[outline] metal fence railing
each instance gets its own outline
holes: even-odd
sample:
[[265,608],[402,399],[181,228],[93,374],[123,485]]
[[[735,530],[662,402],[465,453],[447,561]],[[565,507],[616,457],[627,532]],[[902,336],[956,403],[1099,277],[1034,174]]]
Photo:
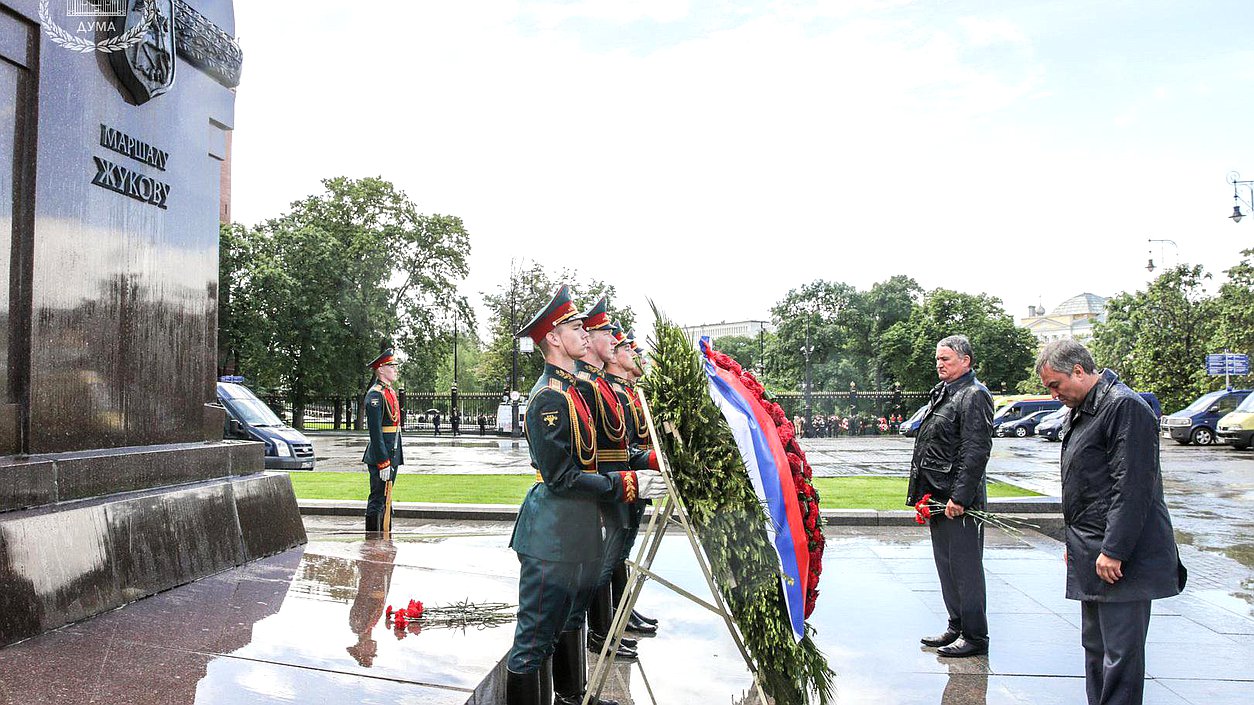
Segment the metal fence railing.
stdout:
[[[437,419],[441,433],[451,433],[455,417],[461,434],[479,434],[481,430],[480,417],[484,434],[502,432],[498,425],[498,413],[502,404],[508,405],[508,399],[494,393],[458,393],[455,405],[452,393],[407,393],[402,389],[398,395],[402,411],[402,426],[404,431],[435,434]],[[304,430],[364,430],[364,418],[361,414],[362,397],[315,397],[306,399],[302,407],[294,408],[287,397],[280,395],[263,395],[262,400],[287,423]],[[527,397],[523,396],[519,403],[525,405]]]
[[[497,422],[502,415],[508,420],[509,397],[495,393],[459,393],[455,401],[451,393],[401,391],[398,395],[402,406],[403,429],[408,432],[435,433],[437,420],[441,433],[451,433],[455,411],[460,433],[473,435],[480,433],[480,416],[484,435],[505,432]],[[855,420],[855,427],[875,424],[878,418],[907,417],[919,406],[927,401],[927,392],[838,392],[816,391],[810,394],[812,413],[829,421],[833,418]],[[315,397],[306,399],[302,407],[295,409],[284,395],[263,395],[263,399],[284,421],[304,430],[362,430],[365,424],[361,414],[362,397]],[[806,413],[804,392],[780,392],[773,396],[790,418],[802,417]],[[523,395],[519,404],[525,406],[527,398]]]

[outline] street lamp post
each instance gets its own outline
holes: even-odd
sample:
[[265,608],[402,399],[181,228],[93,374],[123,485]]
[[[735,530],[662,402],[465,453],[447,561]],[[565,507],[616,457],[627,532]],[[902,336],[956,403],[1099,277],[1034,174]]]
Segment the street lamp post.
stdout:
[[[1229,217],[1235,223],[1239,223],[1244,216],[1239,206],[1243,203],[1254,212],[1254,180],[1241,180],[1239,172],[1233,171],[1227,175],[1227,182],[1233,185],[1233,197],[1234,201],[1233,212]],[[1250,195],[1249,199],[1244,199],[1239,196],[1239,186],[1245,186]]]
[[[454,329],[453,334],[453,374],[450,395],[449,420],[451,425],[454,415],[459,415],[459,401],[458,382],[459,378],[458,355],[458,318],[456,306],[454,307],[453,316]],[[458,426],[452,426],[455,430]]]
[[[518,356],[519,352],[518,339],[515,335],[512,339],[512,355],[510,393],[511,415],[511,438],[516,439],[520,438],[519,417],[519,394],[517,390],[518,366]],[[516,275],[511,264],[510,314],[511,318],[510,327],[511,333],[517,330],[516,319]]]
[[1165,262],[1165,256],[1162,247],[1163,244],[1169,244],[1176,248],[1176,259],[1177,267],[1179,263],[1178,245],[1173,240],[1167,239],[1147,239],[1147,242],[1151,244],[1150,252],[1151,256],[1146,267],[1147,271],[1153,273],[1155,266],[1152,256],[1152,244],[1156,243],[1160,243],[1160,261]]
[[812,354],[815,350],[815,346],[810,344],[808,325],[806,331],[805,344],[801,347],[800,351],[804,357],[805,363],[805,377],[804,381],[806,425],[805,436],[810,437],[813,431],[812,415],[811,380],[811,358]]

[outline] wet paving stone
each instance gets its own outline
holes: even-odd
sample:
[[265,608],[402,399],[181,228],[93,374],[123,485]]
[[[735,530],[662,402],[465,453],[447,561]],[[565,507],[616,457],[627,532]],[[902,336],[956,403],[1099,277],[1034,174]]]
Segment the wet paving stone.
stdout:
[[[498,665],[512,641],[513,623],[480,630],[391,630],[381,616],[386,606],[418,599],[429,605],[469,600],[516,601],[517,560],[508,548],[509,522],[399,522],[393,542],[364,541],[354,518],[307,518],[310,545],[226,572],[0,650],[0,703],[409,703],[490,703],[473,692]],[[1055,543],[1046,539],[1011,540],[990,530],[987,549],[991,644],[989,656],[947,661],[919,644],[918,637],[943,629],[944,612],[931,565],[927,530],[913,527],[831,527],[819,602],[810,621],[836,675],[837,702],[963,705],[1084,702],[1083,659],[1078,630],[1079,604],[1062,598],[1063,567]],[[1254,625],[1241,598],[1188,594],[1156,603],[1149,636],[1146,703],[1212,705],[1245,704],[1254,690],[1254,652],[1246,640]],[[720,618],[651,581],[641,595],[639,610],[662,620],[658,636],[641,639],[639,662],[615,666],[604,694],[628,705],[744,702],[753,681]],[[703,599],[710,595],[682,533],[666,537],[653,569]]]

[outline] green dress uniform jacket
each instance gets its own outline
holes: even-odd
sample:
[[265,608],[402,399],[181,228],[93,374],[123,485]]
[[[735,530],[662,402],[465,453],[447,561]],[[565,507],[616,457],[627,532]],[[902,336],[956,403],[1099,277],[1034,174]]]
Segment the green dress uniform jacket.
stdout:
[[399,407],[392,406],[384,392],[384,385],[376,383],[368,390],[364,402],[369,439],[362,461],[371,468],[389,467],[382,464],[386,461],[392,466],[400,466],[404,464]]
[[[601,370],[581,361],[576,361],[576,386],[592,413],[595,425],[597,442],[596,465],[598,472],[606,473],[645,469],[650,466],[650,453],[648,449],[633,448],[629,443],[628,419],[629,414]],[[602,508],[606,526],[628,527],[632,525],[635,508],[621,503],[605,503]]]
[[636,501],[638,485],[635,472],[630,470],[598,472],[596,438],[591,411],[575,387],[576,379],[570,372],[547,363],[531,392],[524,424],[532,465],[537,470],[537,481],[522,502],[509,545],[519,554],[547,561],[570,562],[596,562],[601,556],[601,537],[598,502],[627,503]]
[[[628,443],[632,448],[647,451],[652,449],[651,439],[638,394],[635,388],[635,382],[606,372],[605,377],[611,388],[618,397],[626,419]],[[646,506],[652,503],[648,499],[636,503],[629,518],[629,528],[636,529],[640,526]],[[631,540],[634,542],[634,533]]]

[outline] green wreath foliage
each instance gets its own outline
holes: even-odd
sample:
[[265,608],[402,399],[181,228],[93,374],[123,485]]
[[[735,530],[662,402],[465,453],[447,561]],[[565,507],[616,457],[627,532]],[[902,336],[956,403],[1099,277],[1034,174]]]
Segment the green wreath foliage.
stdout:
[[656,326],[651,369],[642,382],[658,435],[654,443],[666,456],[677,489],[708,558],[719,589],[758,668],[763,689],[778,705],[805,705],[815,693],[822,705],[827,705],[833,697],[833,672],[812,638],[813,630],[807,623],[803,640],[794,641],[782,594],[780,565],[765,530],[769,519],[752,486],[728,424],[709,395],[701,358],[680,328],[660,314],[655,306]]

